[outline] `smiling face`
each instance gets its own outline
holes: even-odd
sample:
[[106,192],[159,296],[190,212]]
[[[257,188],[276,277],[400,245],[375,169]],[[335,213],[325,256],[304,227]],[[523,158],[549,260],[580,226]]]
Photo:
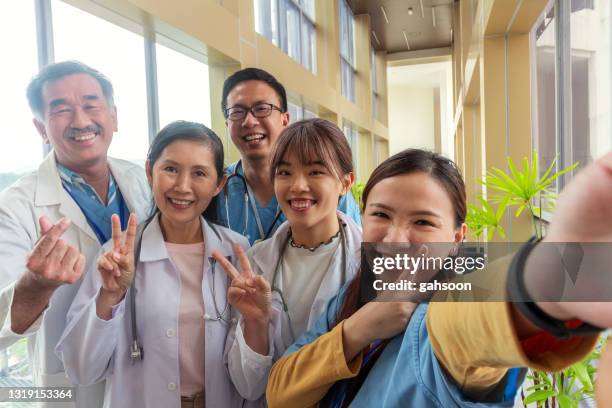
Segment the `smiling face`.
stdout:
[[107,105],[107,101],[97,80],[86,74],[75,74],[63,77],[45,84],[42,90],[43,112],[43,119],[34,119],[34,123],[44,141],[52,145],[58,162],[78,173],[82,172],[102,161],[106,161],[107,153],[113,134],[117,129],[116,108]]
[[328,233],[327,229],[337,224],[336,208],[338,204],[339,196],[345,193],[350,186],[351,182],[350,176],[346,176],[341,183],[336,174],[325,167],[321,160],[315,159],[307,163],[302,163],[294,153],[288,153],[277,167],[274,179],[274,188],[276,197],[283,212],[287,218],[293,230],[309,231],[311,235],[319,235],[324,239],[328,239],[335,231]]
[[[267,160],[270,154],[270,149],[282,131],[289,124],[289,116],[288,112],[283,113],[273,109],[270,115],[264,118],[256,118],[249,112],[244,119],[235,121],[227,119],[226,124],[232,140],[239,151],[242,158],[248,160]],[[238,83],[229,93],[227,97],[227,108],[239,106],[249,109],[258,103],[268,103],[280,108],[281,102],[279,97],[272,87],[262,81],[256,80],[249,80]]]
[[163,151],[152,167],[147,162],[147,175],[152,188],[155,203],[161,214],[161,223],[166,235],[176,232],[186,231],[195,228],[199,231],[200,225],[199,217],[208,206],[213,197],[219,193],[223,185],[219,180],[215,165],[214,155],[209,146],[200,142],[187,140],[177,140],[168,145]]
[[442,185],[431,175],[421,172],[417,172],[386,178],[378,182],[371,190],[368,196],[363,218],[363,242],[401,243],[454,242],[461,242],[467,230],[466,224],[456,227],[454,206],[449,195]]

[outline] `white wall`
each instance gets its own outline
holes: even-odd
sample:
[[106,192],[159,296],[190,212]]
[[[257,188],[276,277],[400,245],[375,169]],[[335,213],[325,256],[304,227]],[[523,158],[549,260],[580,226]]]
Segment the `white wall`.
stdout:
[[389,149],[389,154],[392,155],[404,149],[412,147],[435,150],[434,117],[434,88],[417,88],[406,86],[389,86],[388,91],[389,121],[389,132],[390,136]]

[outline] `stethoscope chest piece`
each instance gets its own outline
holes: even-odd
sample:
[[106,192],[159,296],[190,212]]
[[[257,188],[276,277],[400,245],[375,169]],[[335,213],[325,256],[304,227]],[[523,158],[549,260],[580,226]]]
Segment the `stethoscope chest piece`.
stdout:
[[143,352],[142,347],[139,346],[137,341],[133,341],[130,348],[130,358],[133,365],[136,362],[141,361],[143,357]]

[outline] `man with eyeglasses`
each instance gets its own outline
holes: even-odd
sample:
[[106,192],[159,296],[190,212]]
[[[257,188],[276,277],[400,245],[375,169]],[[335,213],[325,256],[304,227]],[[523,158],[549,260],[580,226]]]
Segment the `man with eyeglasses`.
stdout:
[[[228,180],[224,189],[217,197],[216,202],[219,221],[233,230],[245,235],[251,244],[257,241],[269,238],[280,224],[285,220],[274,194],[274,188],[269,178],[271,149],[281,132],[289,125],[290,117],[287,108],[286,92],[282,84],[266,71],[256,68],[246,68],[233,74],[225,80],[222,95],[222,108],[226,121],[227,128],[233,142],[240,154],[241,159],[227,167],[226,172]],[[361,225],[359,208],[351,194],[345,194],[339,202],[338,209],[353,218],[357,224]]]

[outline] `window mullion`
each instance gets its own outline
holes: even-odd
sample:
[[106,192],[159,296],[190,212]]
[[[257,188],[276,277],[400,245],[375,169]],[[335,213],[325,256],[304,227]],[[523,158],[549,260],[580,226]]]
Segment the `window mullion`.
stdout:
[[54,46],[53,39],[52,14],[50,0],[34,0],[36,16],[36,26],[38,50],[38,64],[40,68],[54,62]]
[[[52,22],[52,13],[50,0],[34,0],[35,7],[38,62],[39,68],[41,68],[49,64],[54,62],[54,42]],[[42,144],[42,153],[44,158],[48,154],[51,149],[51,144],[41,142]]]
[[[572,87],[571,59],[570,24],[571,7],[570,3],[563,0],[555,0],[555,24],[556,46],[555,52],[556,88],[556,150],[559,155],[556,166],[557,172],[572,164],[572,101],[571,97]],[[557,183],[558,192],[560,191],[571,177],[570,173],[559,177]]]
[[159,129],[159,102],[158,93],[157,70],[155,39],[155,32],[150,18],[146,18],[144,26],[144,36],[145,62],[146,87],[147,93],[147,110],[149,137],[149,142],[153,141]]

